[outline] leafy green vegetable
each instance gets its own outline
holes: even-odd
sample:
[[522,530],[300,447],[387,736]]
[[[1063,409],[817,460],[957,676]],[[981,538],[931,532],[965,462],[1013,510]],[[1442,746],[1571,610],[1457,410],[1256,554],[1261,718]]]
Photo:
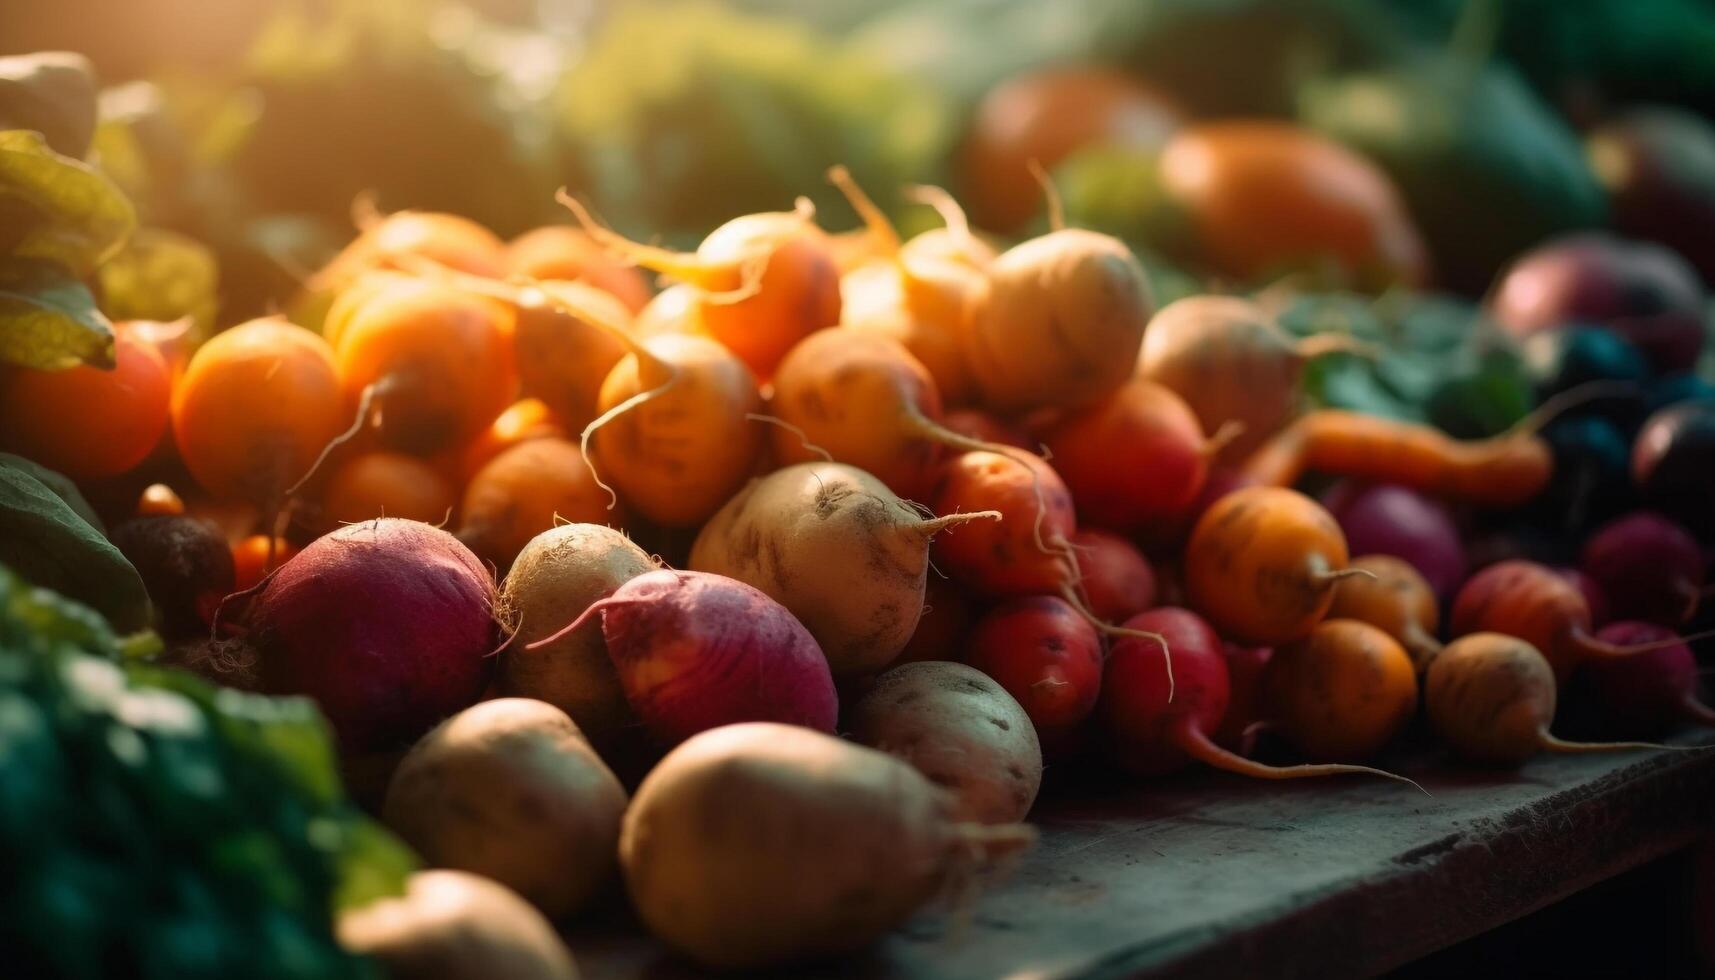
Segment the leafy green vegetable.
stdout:
[[60,592],[96,607],[121,631],[139,630],[149,625],[150,601],[139,574],[117,549],[79,511],[89,507],[78,498],[75,504],[37,475],[39,468],[14,456],[0,454],[0,562],[10,566],[34,584]]
[[1278,317],[1282,326],[1299,337],[1327,331],[1341,331],[1375,345],[1381,353],[1372,359],[1342,352],[1318,358],[1307,365],[1303,388],[1314,403],[1414,422],[1435,424],[1464,439],[1496,434],[1527,414],[1533,402],[1528,370],[1518,352],[1498,330],[1483,321],[1477,308],[1453,297],[1388,295],[1376,300],[1341,292],[1294,296]]
[[112,323],[100,312],[89,289],[58,266],[46,262],[0,259],[0,361],[37,369],[58,370],[84,363],[108,369],[116,363]]
[[0,809],[0,902],[12,913],[0,920],[0,948],[6,949],[8,974],[94,979],[122,966],[126,977],[194,979],[241,976],[263,980],[374,980],[374,964],[342,951],[333,936],[333,917],[341,903],[399,893],[416,861],[401,844],[355,809],[340,790],[328,726],[308,700],[267,698],[214,687],[185,672],[120,661],[116,640],[94,613],[22,581],[0,566],[0,766],[7,778]]
[[1605,218],[1606,200],[1574,132],[1510,70],[1502,66],[1474,66],[1459,58],[1425,57],[1383,70],[1337,77],[1308,84],[1299,92],[1302,121],[1375,159],[1395,179],[1432,250],[1436,279],[1459,290],[1480,292],[1500,265],[1548,235],[1599,225]]
[[643,234],[665,233],[674,241],[696,241],[716,226],[742,213],[790,209],[796,195],[808,194],[835,223],[850,211],[824,178],[828,166],[843,162],[861,184],[884,196],[906,182],[925,178],[950,146],[952,134],[947,108],[934,92],[892,74],[841,45],[796,24],[741,15],[711,2],[682,2],[642,2],[615,7],[582,61],[563,78],[557,99],[563,138],[582,178],[572,186],[591,191],[608,217]]
[[415,0],[332,0],[326,3],[285,5],[258,40],[237,83],[256,99],[256,115],[232,155],[233,171],[253,214],[294,213],[320,216],[350,230],[350,204],[361,193],[374,192],[382,209],[412,208],[449,211],[474,219],[507,236],[556,216],[557,163],[546,96],[526,90],[508,69],[555,65],[558,47],[542,44],[510,59],[482,57],[511,38],[467,9]]
[[69,52],[41,52],[0,58],[0,130],[31,130],[41,133],[56,151],[69,157],[80,158],[87,152],[96,119],[96,83],[91,63],[81,55]]
[[58,496],[79,516],[99,532],[105,534],[105,528],[100,518],[71,479],[24,457],[8,453],[0,453],[0,466],[9,466],[20,470],[37,480]]
[[25,130],[0,131],[0,202],[4,202],[6,216],[19,223],[8,231],[6,252],[14,257],[55,262],[78,278],[84,278],[121,246],[136,226],[136,214],[129,200],[110,179],[84,162],[55,153],[39,133]]
[[194,321],[193,336],[204,339],[213,332],[218,300],[219,274],[216,258],[208,248],[186,236],[158,228],[141,228],[120,252],[102,266],[98,276],[106,314],[117,320],[173,321],[188,316]]

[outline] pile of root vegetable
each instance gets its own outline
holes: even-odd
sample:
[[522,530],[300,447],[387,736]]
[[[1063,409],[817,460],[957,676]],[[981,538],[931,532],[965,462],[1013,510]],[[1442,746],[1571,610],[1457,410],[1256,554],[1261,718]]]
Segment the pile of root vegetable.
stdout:
[[[1197,764],[1256,778],[1396,778],[1384,754],[1420,713],[1458,764],[1518,767],[1540,751],[1641,751],[1685,723],[1710,724],[1691,647],[1715,528],[1715,399],[1693,374],[1705,326],[1666,320],[1648,290],[1627,290],[1636,244],[1600,238],[1551,243],[1502,272],[1486,329],[1554,340],[1536,410],[1500,434],[1464,441],[1426,424],[1306,405],[1299,381],[1317,358],[1385,356],[1350,334],[1290,335],[1268,295],[1197,294],[1158,306],[1143,266],[1118,238],[1060,224],[1010,245],[973,233],[950,194],[915,187],[940,226],[904,240],[846,173],[831,171],[863,226],[830,234],[809,205],[733,218],[687,254],[625,239],[567,194],[569,221],[505,242],[463,217],[422,211],[375,215],[284,315],[229,326],[195,348],[159,324],[119,322],[113,370],[6,368],[0,387],[6,506],[73,478],[111,519],[107,540],[142,582],[166,662],[255,693],[309,696],[331,723],[349,779],[426,866],[401,894],[345,913],[338,938],[403,977],[574,976],[571,959],[551,927],[627,896],[644,924],[674,950],[709,967],[757,968],[849,951],[871,942],[938,897],[960,894],[1026,846],[1045,761],[1080,761],[1118,780],[1156,779]],[[1552,496],[1568,451],[1561,436],[1622,431],[1620,487],[1569,567],[1541,563],[1530,539],[1495,534]],[[1376,187],[1384,229],[1333,259],[1390,281],[1413,281],[1422,250],[1379,171],[1350,154],[1351,186]],[[1292,158],[1308,136],[1210,127],[1174,137],[1210,160],[1227,141]],[[1276,265],[1262,237],[1229,243],[1254,270]],[[1568,283],[1613,283],[1597,302]],[[1640,366],[1616,374],[1616,344]]]

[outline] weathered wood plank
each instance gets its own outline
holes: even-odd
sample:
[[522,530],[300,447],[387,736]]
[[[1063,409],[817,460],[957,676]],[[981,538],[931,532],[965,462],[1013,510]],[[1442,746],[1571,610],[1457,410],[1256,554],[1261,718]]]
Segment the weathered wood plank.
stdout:
[[[1078,978],[1359,975],[1385,970],[1510,920],[1715,830],[1715,735],[1680,739],[1709,747],[1685,751],[1542,757],[1515,774],[1463,769],[1438,761],[1404,769],[1434,794],[1427,797],[1406,786],[1359,778],[1259,784],[1213,772],[1182,777],[1106,795],[1049,800],[1037,815],[1042,842],[1004,881],[991,885],[964,916],[924,916],[861,957],[790,976],[965,979]],[[570,937],[586,976],[600,980],[667,980],[698,975],[625,923],[585,926]]]

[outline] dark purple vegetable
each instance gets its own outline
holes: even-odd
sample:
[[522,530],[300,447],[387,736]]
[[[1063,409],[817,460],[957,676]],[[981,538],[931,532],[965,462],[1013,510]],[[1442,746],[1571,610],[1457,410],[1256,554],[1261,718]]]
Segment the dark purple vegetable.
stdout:
[[1598,628],[1607,624],[1612,618],[1611,607],[1606,595],[1599,584],[1588,575],[1578,568],[1569,566],[1557,566],[1553,570],[1577,587],[1584,598],[1589,610],[1592,626]]
[[1636,437],[1631,454],[1631,475],[1645,502],[1676,519],[1706,541],[1715,535],[1715,402],[1685,402],[1658,411],[1647,420]]
[[1696,270],[1677,254],[1658,245],[1623,240],[1600,234],[1584,234],[1556,240],[1524,255],[1500,278],[1492,306],[1493,316],[1518,338],[1579,324],[1605,326],[1631,341],[1657,371],[1683,371],[1694,365],[1705,341],[1704,310],[1708,298]]
[[[1591,709],[1597,721],[1612,734],[1641,737],[1665,734],[1686,723],[1715,726],[1715,711],[1698,699],[1698,665],[1687,643],[1671,643],[1659,648],[1619,658],[1585,661],[1578,670],[1573,696]],[[1676,633],[1653,623],[1621,620],[1610,624],[1596,633],[1597,639],[1621,646],[1633,646],[1674,640]]]
[[116,526],[109,536],[116,547],[137,568],[154,608],[157,627],[165,638],[180,638],[207,634],[214,611],[222,599],[234,590],[235,571],[232,555],[224,535],[211,522],[180,515],[157,515],[132,518]]
[[1592,131],[1586,146],[1593,171],[1609,193],[1612,219],[1616,229],[1629,236],[1659,242],[1672,247],[1697,268],[1707,282],[1715,284],[1715,126],[1700,116],[1671,107],[1638,107]]
[[1582,571],[1598,584],[1610,601],[1614,615],[1622,619],[1638,619],[1665,626],[1682,624],[1693,615],[1702,596],[1705,577],[1703,557],[1697,541],[1685,528],[1661,515],[1645,510],[1623,516],[1603,526],[1587,540],[1580,563]]
[[1468,565],[1457,527],[1445,506],[1410,488],[1391,484],[1365,484],[1348,481],[1338,484],[1324,495],[1323,502],[1342,527],[1350,555],[1385,554],[1401,558],[1413,565],[1440,597],[1445,598],[1455,590],[1464,577]]

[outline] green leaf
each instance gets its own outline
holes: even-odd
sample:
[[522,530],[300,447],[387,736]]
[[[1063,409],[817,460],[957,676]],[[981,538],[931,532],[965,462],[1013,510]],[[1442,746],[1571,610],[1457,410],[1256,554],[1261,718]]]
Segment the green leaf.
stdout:
[[403,894],[407,877],[419,868],[418,857],[395,836],[380,825],[355,814],[340,825],[336,859],[339,878],[332,902],[336,912],[360,907],[382,898]]
[[83,283],[51,263],[17,259],[0,261],[0,361],[35,369],[60,370],[83,363],[109,370],[115,363],[114,335],[111,322],[97,307],[94,297]]
[[0,465],[8,465],[21,469],[41,482],[57,495],[79,516],[105,535],[105,528],[100,518],[71,479],[24,457],[8,453],[0,453]]
[[136,227],[136,214],[130,201],[111,180],[91,166],[53,151],[40,133],[24,130],[0,131],[0,203],[10,204],[9,217],[22,218],[21,233],[10,247],[11,255],[60,263],[77,278],[85,278],[120,246]]
[[82,601],[103,614],[116,631],[127,632],[144,628],[150,623],[150,601],[138,572],[111,543],[52,488],[11,457],[0,457],[0,561],[34,584]]
[[1529,411],[1532,389],[1522,360],[1508,339],[1483,320],[1475,306],[1452,297],[1389,295],[1377,300],[1340,293],[1297,295],[1279,315],[1280,324],[1298,337],[1338,330],[1375,345],[1381,353],[1373,359],[1340,352],[1319,358],[1306,367],[1303,388],[1313,403],[1409,421],[1434,424],[1463,439],[1496,434]]
[[213,253],[195,240],[165,229],[145,228],[139,230],[121,250],[102,266],[98,274],[106,314],[115,320],[144,320],[166,322],[188,317],[194,321],[192,336],[200,340],[213,332],[219,282],[217,261]]

